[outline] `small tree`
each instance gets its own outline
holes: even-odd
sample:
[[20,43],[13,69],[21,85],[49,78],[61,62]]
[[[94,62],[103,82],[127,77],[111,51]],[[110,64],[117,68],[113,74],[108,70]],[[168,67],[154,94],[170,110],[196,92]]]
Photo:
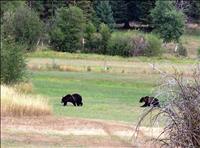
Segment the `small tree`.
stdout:
[[39,17],[36,12],[32,11],[30,8],[23,6],[24,7],[19,7],[16,11],[14,15],[13,22],[13,33],[15,40],[16,41],[21,44],[27,45],[27,49],[32,49],[36,46],[37,42],[41,35],[42,31],[42,23],[39,18]]
[[151,15],[153,19],[153,24],[155,28],[155,32],[159,34],[159,36],[163,39],[164,43],[171,42],[171,41],[178,42],[181,36],[184,32],[184,16],[182,12],[176,10],[175,6],[173,6],[171,1],[158,0],[156,3],[156,7],[152,10]]
[[82,10],[79,8],[75,6],[71,6],[68,8],[64,8],[64,7],[59,10],[56,16],[56,22],[53,30],[50,32],[51,44],[56,50],[60,51],[64,51],[73,52],[77,50],[81,49],[82,45],[81,40],[83,38],[84,32],[85,22]]
[[17,82],[23,80],[24,75],[25,77],[25,72],[26,66],[24,57],[23,52],[21,48],[21,46],[17,45],[13,40],[7,39],[2,39],[1,44],[1,70],[0,68],[1,74],[1,83],[10,84],[12,84]]
[[99,32],[101,33],[102,37],[102,49],[101,53],[104,54],[106,54],[106,50],[108,45],[108,40],[109,40],[111,36],[111,32],[109,28],[106,24],[102,23],[100,26]]

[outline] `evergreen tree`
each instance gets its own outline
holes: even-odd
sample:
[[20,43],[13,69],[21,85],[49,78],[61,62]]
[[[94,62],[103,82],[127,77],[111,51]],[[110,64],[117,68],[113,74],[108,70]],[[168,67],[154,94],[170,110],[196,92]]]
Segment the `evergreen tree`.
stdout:
[[118,1],[114,0],[111,0],[110,2],[113,13],[113,16],[116,23],[123,23],[127,21],[128,20],[127,13],[128,13],[127,4],[125,1],[126,0],[116,0]]
[[176,10],[175,6],[173,5],[171,1],[167,1],[159,0],[156,3],[156,7],[152,10],[151,15],[153,19],[153,24],[155,28],[155,30],[160,36],[163,40],[165,42],[169,42],[173,41],[178,42],[180,37],[183,34],[184,30],[184,16],[182,12]]
[[82,1],[77,1],[77,6],[83,10],[84,16],[87,22],[90,22],[88,21],[92,20],[92,16],[94,12],[94,10],[92,6],[92,4],[90,0],[80,0]]
[[189,6],[189,9],[187,13],[186,14],[194,20],[195,20],[200,23],[200,1],[198,0],[192,0]]
[[108,0],[104,0],[106,1],[97,1],[97,5],[95,7],[96,14],[100,21],[106,24],[111,28],[115,27],[114,26],[115,21],[114,23],[113,13],[111,7]]
[[51,44],[56,50],[61,51],[75,52],[76,50],[80,50],[82,47],[82,41],[85,24],[84,16],[83,15],[83,11],[79,8],[75,6],[69,6],[69,8],[64,7],[60,9],[59,10],[56,16],[56,23],[54,28],[50,33],[51,40]]

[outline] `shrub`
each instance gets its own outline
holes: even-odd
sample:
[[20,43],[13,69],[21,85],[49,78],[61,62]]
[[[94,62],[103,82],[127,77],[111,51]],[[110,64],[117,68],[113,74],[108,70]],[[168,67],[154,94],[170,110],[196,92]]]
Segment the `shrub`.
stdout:
[[100,52],[103,54],[107,53],[106,52],[106,51],[108,44],[108,40],[109,40],[111,36],[111,32],[109,28],[106,24],[102,23],[100,26],[99,32],[102,36],[102,47],[100,48],[102,48]]
[[63,51],[74,52],[81,49],[82,47],[82,41],[85,25],[85,21],[82,10],[79,8],[75,6],[69,6],[71,7],[67,8],[64,7],[58,10],[58,12],[56,15],[56,20],[54,28],[50,33],[51,45],[56,49],[54,50]]
[[140,33],[134,32],[128,32],[124,33],[120,32],[116,32],[112,34],[111,38],[108,43],[108,50],[107,54],[113,55],[130,56],[156,56],[160,54],[161,54],[161,42],[157,37],[152,34],[150,35],[146,35],[146,36]]
[[13,34],[15,38],[15,40],[21,44],[23,44],[27,46],[27,49],[34,49],[37,43],[37,42],[41,35],[42,31],[42,25],[43,25],[39,18],[39,17],[36,12],[35,12],[31,9],[27,7],[23,6],[24,7],[19,7],[16,11],[14,15],[12,27],[13,27]]
[[148,45],[146,49],[145,50],[145,55],[148,56],[156,56],[161,54],[162,52],[162,44],[161,40],[157,39],[159,38],[152,34],[148,34],[150,35],[146,35],[146,37],[145,37],[148,43]]
[[187,50],[180,42],[177,49],[178,55],[183,56],[187,56]]
[[16,43],[11,40],[4,40],[2,41],[1,58],[1,82],[7,84],[12,84],[17,82],[22,81],[25,75],[26,66],[25,61],[24,55],[22,49],[22,47],[16,44]]
[[26,94],[20,93],[22,92],[17,92],[14,88],[2,85],[1,86],[1,115],[4,116],[33,116],[46,115],[50,115],[52,112],[51,108],[48,104],[47,99],[43,98],[40,96],[34,96]]
[[99,33],[93,33],[91,36],[90,42],[90,46],[88,50],[87,51],[87,52],[94,53],[101,53],[102,45],[102,35]]
[[112,34],[110,40],[108,41],[108,45],[107,54],[112,55],[128,56],[129,56],[129,52],[133,47],[131,40],[131,36],[128,34],[123,34],[119,32],[116,32]]

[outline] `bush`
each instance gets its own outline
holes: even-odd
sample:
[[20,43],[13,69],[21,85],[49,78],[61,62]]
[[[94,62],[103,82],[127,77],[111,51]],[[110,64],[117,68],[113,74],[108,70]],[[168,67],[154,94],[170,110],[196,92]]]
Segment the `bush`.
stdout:
[[157,56],[161,54],[162,52],[162,44],[161,40],[157,39],[159,38],[152,34],[148,34],[150,35],[146,35],[146,40],[148,41],[148,45],[146,49],[145,50],[145,55],[148,56]]
[[85,25],[85,21],[82,10],[79,8],[75,6],[71,6],[68,8],[64,8],[64,7],[58,10],[58,12],[56,15],[56,21],[54,27],[54,28],[50,33],[51,44],[54,48],[56,50],[61,51],[74,52],[81,49],[82,47],[82,42]]
[[108,43],[108,50],[107,54],[113,55],[128,56],[156,56],[162,53],[161,46],[161,41],[155,36],[151,34],[152,35],[145,35],[135,32],[128,32],[124,33],[120,32],[116,32],[112,34],[111,38]]
[[110,39],[108,43],[108,45],[107,54],[112,55],[128,56],[129,56],[129,52],[133,47],[131,40],[131,36],[128,34],[123,34],[119,32],[116,32],[112,34]]
[[10,40],[3,40],[2,44],[1,55],[1,82],[7,84],[12,84],[17,82],[22,81],[25,75],[25,71],[26,67],[24,56],[22,49],[22,47],[18,45],[14,42]]
[[102,45],[102,35],[99,33],[93,33],[92,35],[91,33],[91,38],[89,42],[90,44],[90,46],[87,50],[87,52],[94,53],[101,53]]
[[23,6],[24,7],[19,7],[16,11],[14,15],[12,27],[13,27],[13,34],[15,39],[18,43],[23,44],[27,46],[27,49],[34,49],[37,43],[37,42],[41,35],[42,31],[42,25],[43,25],[39,18],[39,17],[36,12],[27,7]]
[[177,49],[178,55],[183,56],[187,56],[187,50],[180,42]]

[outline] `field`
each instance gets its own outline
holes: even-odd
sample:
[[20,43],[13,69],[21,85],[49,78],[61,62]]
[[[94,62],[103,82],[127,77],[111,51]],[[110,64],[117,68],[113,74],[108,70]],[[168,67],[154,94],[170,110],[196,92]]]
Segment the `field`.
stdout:
[[[151,92],[155,85],[155,76],[146,77],[142,77],[142,75],[136,75],[133,77],[132,75],[120,74],[101,73],[89,72],[75,72],[43,71],[41,72],[33,72],[32,81],[35,87],[35,91],[50,98],[50,102],[53,106],[55,115],[62,116],[69,116],[89,118],[129,121],[129,122],[136,121],[141,111],[139,107],[140,105],[138,102],[141,96],[147,95],[151,94]],[[69,93],[79,92],[83,96],[84,102],[84,107],[72,107],[74,106],[62,107],[60,101],[61,97]]]
[[[199,37],[187,35],[182,38],[184,44],[189,47],[189,54],[190,58],[177,57],[169,54],[165,54],[159,57],[141,57],[125,58],[117,56],[108,56],[93,54],[71,53],[62,53],[49,50],[27,53],[27,64],[31,86],[21,85],[23,92],[31,92],[31,95],[39,95],[48,99],[49,106],[52,108],[52,115],[48,116],[34,117],[25,116],[20,118],[12,117],[2,117],[2,137],[1,146],[4,147],[93,147],[134,147],[157,147],[157,145],[143,141],[155,136],[154,134],[159,135],[162,129],[162,123],[158,124],[159,128],[149,127],[148,118],[143,124],[137,141],[133,141],[135,126],[146,109],[140,107],[139,99],[143,96],[149,95],[153,97],[161,79],[160,69],[162,72],[173,73],[176,68],[179,72],[183,72],[184,76],[188,77],[192,74],[192,69],[198,64],[200,64],[199,59],[196,58],[196,48],[199,47]],[[75,107],[71,104],[65,107],[61,103],[61,97],[69,93],[74,93],[76,92],[82,94],[84,106],[80,107]],[[162,104],[164,98],[159,98]],[[189,41],[191,38],[192,42]]]

